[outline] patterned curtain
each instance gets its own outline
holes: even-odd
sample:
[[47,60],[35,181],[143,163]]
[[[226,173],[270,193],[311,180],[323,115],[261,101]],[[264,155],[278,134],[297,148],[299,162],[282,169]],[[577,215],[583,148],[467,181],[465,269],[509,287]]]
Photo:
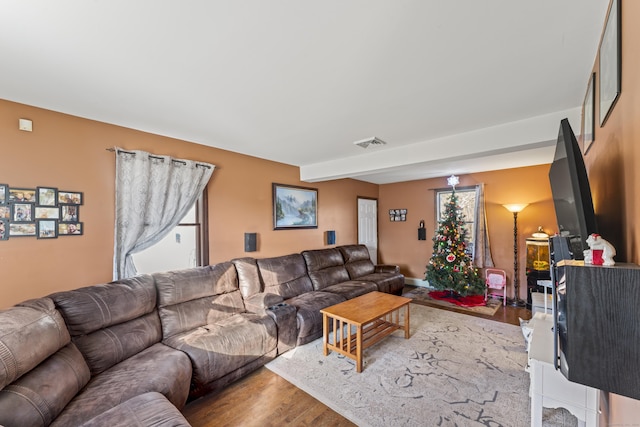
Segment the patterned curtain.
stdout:
[[113,276],[114,280],[135,276],[136,269],[131,255],[141,251],[157,243],[175,227],[191,208],[204,189],[212,174],[215,166],[210,164],[155,155],[142,151],[126,151],[116,147],[116,201]]
[[476,227],[476,231],[474,251],[474,265],[479,268],[494,267],[494,265],[491,254],[487,224],[484,194],[484,184],[479,184],[476,188],[476,204],[477,204],[475,221]]

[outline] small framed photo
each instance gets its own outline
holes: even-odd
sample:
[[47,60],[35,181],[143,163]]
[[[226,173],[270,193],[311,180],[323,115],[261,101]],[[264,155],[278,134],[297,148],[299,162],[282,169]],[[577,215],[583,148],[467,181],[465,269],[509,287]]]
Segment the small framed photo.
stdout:
[[0,205],[6,205],[8,201],[8,185],[4,184],[0,184]]
[[3,205],[5,206],[0,206],[0,219],[5,219],[9,220],[11,217],[11,207],[8,205]]
[[64,204],[83,205],[83,192],[60,191],[58,193],[58,204]]
[[12,203],[20,202],[35,203],[36,199],[36,189],[18,188],[9,188],[9,197],[8,201]]
[[47,187],[37,187],[36,191],[37,199],[37,204],[44,207],[47,206],[51,207],[53,206],[57,206],[58,201],[57,188]]
[[0,241],[5,240],[7,240],[9,236],[9,221],[6,219],[2,218],[1,220],[0,218]]
[[58,234],[57,221],[53,220],[37,220],[37,238],[42,239],[57,238]]
[[60,209],[61,211],[61,216],[60,221],[63,222],[70,222],[70,223],[79,221],[79,205],[62,205]]
[[35,220],[44,219],[60,219],[60,208],[56,207],[49,207],[35,206]]
[[26,223],[17,223],[11,222],[9,225],[9,237],[31,237],[36,236],[36,222]]
[[28,203],[16,202],[12,204],[11,221],[14,222],[30,222],[34,221],[34,203]]
[[58,223],[58,236],[69,235],[83,235],[83,222],[77,222],[75,223]]

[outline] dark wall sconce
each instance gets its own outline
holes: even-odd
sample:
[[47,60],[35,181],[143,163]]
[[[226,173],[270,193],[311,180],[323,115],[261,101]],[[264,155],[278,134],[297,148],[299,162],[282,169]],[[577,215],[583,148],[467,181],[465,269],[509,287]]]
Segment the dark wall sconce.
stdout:
[[257,249],[257,233],[245,233],[244,236],[244,251],[247,252],[255,252]]
[[335,245],[336,241],[336,234],[335,230],[330,230],[326,232],[326,239],[327,245]]
[[418,233],[418,240],[426,240],[426,229],[424,225],[424,220],[421,220],[419,224]]

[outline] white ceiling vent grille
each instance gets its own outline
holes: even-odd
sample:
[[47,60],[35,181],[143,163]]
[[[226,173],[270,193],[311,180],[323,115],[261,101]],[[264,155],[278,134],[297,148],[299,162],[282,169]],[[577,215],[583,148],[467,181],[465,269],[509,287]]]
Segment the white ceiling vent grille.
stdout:
[[376,137],[372,137],[357,141],[356,140],[353,144],[359,146],[363,148],[367,148],[370,145],[386,145],[386,142]]

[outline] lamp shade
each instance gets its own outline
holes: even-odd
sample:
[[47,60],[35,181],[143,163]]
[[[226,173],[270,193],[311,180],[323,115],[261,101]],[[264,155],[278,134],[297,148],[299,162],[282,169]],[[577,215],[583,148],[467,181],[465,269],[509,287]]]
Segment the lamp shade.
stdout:
[[528,206],[528,204],[526,203],[524,204],[503,204],[504,207],[508,210],[513,213],[517,213],[521,212],[524,208]]

